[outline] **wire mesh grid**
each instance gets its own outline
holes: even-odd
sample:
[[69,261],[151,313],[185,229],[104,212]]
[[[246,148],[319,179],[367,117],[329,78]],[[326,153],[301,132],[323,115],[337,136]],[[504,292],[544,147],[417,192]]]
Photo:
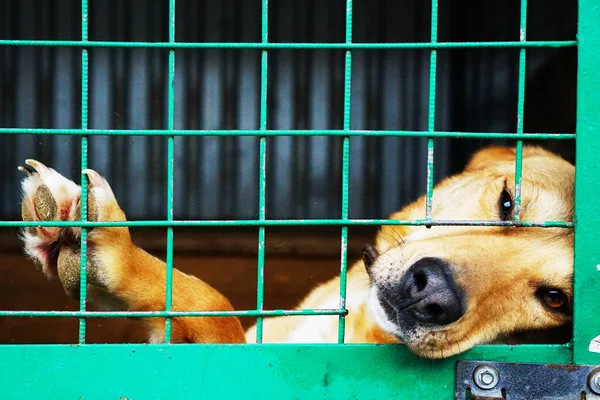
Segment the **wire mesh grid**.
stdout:
[[[1,128],[1,134],[72,135],[81,137],[81,170],[88,168],[88,137],[96,135],[108,135],[167,136],[167,207],[165,219],[160,221],[98,222],[86,222],[87,196],[87,176],[82,173],[81,222],[58,221],[34,222],[0,221],[0,226],[20,227],[37,226],[77,226],[82,228],[80,271],[80,311],[0,311],[0,316],[58,316],[79,318],[79,344],[86,344],[86,317],[165,317],[165,342],[170,343],[172,329],[171,318],[190,316],[251,316],[257,318],[257,343],[262,343],[263,317],[289,315],[335,315],[339,316],[338,343],[344,343],[346,306],[346,286],[348,227],[360,225],[391,225],[438,226],[461,225],[482,226],[547,227],[573,228],[571,221],[522,221],[520,216],[523,140],[574,139],[575,133],[525,133],[523,128],[525,96],[526,51],[531,48],[572,47],[577,45],[576,41],[527,41],[527,0],[521,0],[519,41],[471,42],[438,42],[438,0],[431,1],[431,32],[429,42],[397,43],[352,43],[353,0],[345,0],[345,43],[269,43],[269,0],[262,0],[261,41],[257,43],[249,42],[175,42],[175,0],[169,0],[168,42],[88,41],[88,0],[81,0],[81,40],[0,40],[0,46],[36,46],[73,47],[81,49],[81,127],[72,129],[26,128]],[[172,311],[174,228],[181,226],[253,226],[258,228],[258,243],[256,309],[226,312],[207,311],[181,312]],[[173,209],[175,136],[255,136],[259,138],[259,207],[257,220],[175,220]],[[174,130],[176,57],[176,49],[259,49],[261,54],[259,130]],[[166,306],[164,311],[138,312],[90,312],[86,310],[86,275],[87,229],[99,226],[144,226],[167,227],[166,283]],[[514,132],[444,132],[435,130],[437,58],[439,49],[462,49],[467,48],[519,48],[517,124]],[[512,221],[475,221],[435,220],[432,215],[435,163],[435,139],[442,137],[491,139],[498,138],[516,140],[515,187],[515,213]],[[88,129],[89,70],[88,50],[95,47],[152,48],[168,50],[168,81],[167,126],[165,130]],[[426,211],[424,220],[350,219],[349,214],[350,136],[396,136],[423,137],[427,139]],[[337,309],[264,310],[265,229],[272,226],[308,226],[340,226],[341,245],[339,305]],[[428,114],[426,131],[398,130],[351,130],[351,117],[352,51],[360,49],[422,49],[430,51],[429,64]],[[342,190],[340,219],[267,219],[266,205],[267,165],[267,137],[280,136],[338,136],[342,138]],[[267,124],[268,118],[268,65],[269,49],[341,49],[344,53],[343,130],[269,130]]]

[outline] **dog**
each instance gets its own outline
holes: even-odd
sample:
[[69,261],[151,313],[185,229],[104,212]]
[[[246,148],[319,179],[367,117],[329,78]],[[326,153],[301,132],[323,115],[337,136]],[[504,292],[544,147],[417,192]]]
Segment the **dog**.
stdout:
[[[365,246],[362,257],[348,270],[345,343],[403,343],[417,355],[428,358],[445,358],[465,351],[478,344],[520,340],[561,340],[562,334],[568,334],[572,318],[573,231],[569,228],[496,226],[422,226],[386,225],[380,228],[373,245]],[[515,202],[515,148],[489,147],[476,153],[461,173],[445,179],[434,188],[432,214],[434,220],[512,221],[519,205],[520,222],[569,221],[573,220],[574,167],[562,158],[539,147],[524,146],[523,151],[520,203]],[[88,233],[88,289],[90,301],[105,308],[135,311],[165,310],[165,264],[133,245],[127,227],[94,227]],[[24,179],[22,213],[25,221],[80,220],[81,187],[37,161],[27,160],[35,170]],[[79,228],[30,227],[22,233],[26,252],[46,275],[59,277],[67,294],[76,297],[79,292]],[[263,343],[336,343],[338,338],[338,316],[289,316],[264,319]],[[256,326],[244,333],[236,317],[173,318],[172,342],[227,343],[255,342]],[[173,269],[173,310],[231,310],[232,306],[223,295],[202,281]],[[126,221],[125,216],[106,181],[96,171],[84,170],[89,179],[88,200],[88,221]],[[339,276],[314,289],[300,304],[299,308],[330,309],[339,308]],[[389,217],[398,220],[421,220],[425,218],[425,196]],[[149,341],[156,343],[164,341],[164,319],[148,318]]]

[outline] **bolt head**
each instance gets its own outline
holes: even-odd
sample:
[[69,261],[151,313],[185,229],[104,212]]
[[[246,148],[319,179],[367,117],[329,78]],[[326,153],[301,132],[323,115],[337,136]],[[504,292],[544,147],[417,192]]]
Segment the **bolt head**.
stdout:
[[493,383],[494,381],[494,377],[490,372],[486,371],[482,373],[480,377],[481,380],[484,384],[489,385]]
[[597,370],[592,371],[589,377],[589,386],[591,391],[595,394],[600,395],[600,369],[595,369]]
[[480,365],[474,370],[473,375],[473,379],[476,385],[480,388],[486,390],[492,389],[498,385],[499,379],[498,371],[495,367],[488,365]]

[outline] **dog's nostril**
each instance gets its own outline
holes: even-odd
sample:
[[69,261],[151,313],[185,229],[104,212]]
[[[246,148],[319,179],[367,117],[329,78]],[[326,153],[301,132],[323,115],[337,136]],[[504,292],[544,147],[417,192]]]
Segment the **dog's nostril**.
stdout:
[[412,317],[417,322],[440,325],[447,325],[458,320],[464,313],[463,303],[464,299],[462,292],[454,280],[450,268],[443,260],[435,258],[424,258],[412,265],[401,282],[401,291],[399,296],[403,301],[398,308],[407,310]]
[[414,283],[418,292],[421,292],[427,285],[428,281],[426,273],[422,270],[418,270],[413,273],[413,275]]
[[444,310],[443,310],[442,306],[436,303],[432,303],[434,304],[429,304],[424,307],[425,312],[429,315],[431,315],[434,319],[438,317],[443,314]]

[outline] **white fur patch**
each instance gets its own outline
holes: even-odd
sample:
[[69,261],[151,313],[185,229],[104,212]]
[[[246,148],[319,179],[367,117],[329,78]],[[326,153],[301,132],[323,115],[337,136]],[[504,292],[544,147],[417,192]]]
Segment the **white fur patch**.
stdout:
[[41,180],[39,177],[39,175],[35,174],[36,175],[31,175],[21,181],[21,188],[23,192],[24,195],[32,195],[40,184],[41,184]]
[[[299,317],[303,320],[290,333],[287,338],[287,343],[337,343],[337,337],[331,337],[332,332],[337,332],[337,326],[339,318],[336,316],[313,316],[309,317]],[[335,296],[331,296],[326,302],[319,304],[319,309],[337,309],[339,306],[339,298]]]
[[165,333],[160,330],[153,330],[150,334],[148,339],[149,343],[154,344],[159,344],[164,343],[164,334]]
[[36,258],[42,262],[46,262],[47,253],[42,249],[46,245],[46,241],[43,238],[33,235],[26,231],[21,232],[21,238],[24,243],[24,250],[27,255],[32,258]]
[[380,303],[378,299],[376,286],[371,288],[371,293],[368,300],[368,306],[371,313],[374,317],[377,324],[383,329],[389,333],[393,334],[397,336],[401,336],[401,332],[397,326],[397,325],[390,321],[388,317]]

